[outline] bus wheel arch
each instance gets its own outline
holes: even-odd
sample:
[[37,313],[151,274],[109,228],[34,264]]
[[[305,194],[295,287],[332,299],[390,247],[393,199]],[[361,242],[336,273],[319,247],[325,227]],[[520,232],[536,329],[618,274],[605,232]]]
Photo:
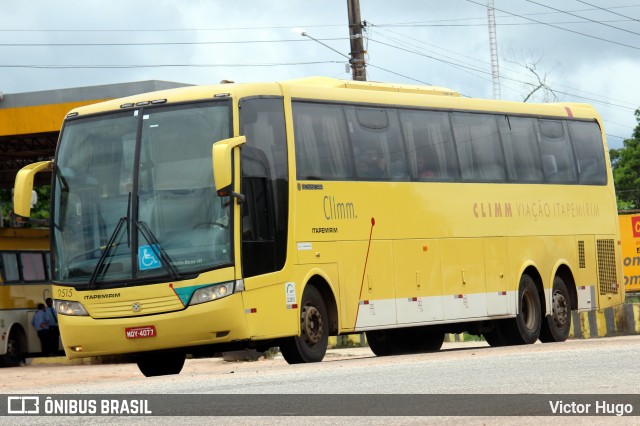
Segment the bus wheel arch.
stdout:
[[10,329],[7,335],[8,335],[6,346],[6,351],[4,355],[0,356],[0,365],[7,366],[7,367],[18,366],[25,356],[28,350],[27,345],[27,339],[25,331],[19,324],[14,324]]
[[338,313],[337,304],[334,293],[325,278],[319,275],[315,275],[307,281],[307,286],[311,285],[319,291],[324,301],[325,307],[327,308],[329,331],[329,335],[338,335]]
[[[285,360],[290,364],[306,363],[323,361],[328,345],[328,336],[333,328],[337,329],[337,310],[331,289],[322,277],[314,276],[307,283],[303,291],[299,308],[300,318],[300,335],[281,339],[280,350]],[[332,319],[331,311],[335,312],[335,320]]]

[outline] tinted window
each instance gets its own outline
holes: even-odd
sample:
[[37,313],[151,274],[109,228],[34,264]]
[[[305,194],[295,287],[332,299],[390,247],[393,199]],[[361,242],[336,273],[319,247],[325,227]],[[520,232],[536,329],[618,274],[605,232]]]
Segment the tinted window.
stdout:
[[409,161],[411,176],[418,179],[454,179],[458,177],[458,166],[448,113],[442,112],[418,111],[400,110],[399,115]]
[[579,182],[582,184],[606,184],[607,180],[603,143],[599,126],[594,122],[569,122],[569,131],[576,154],[579,171]]
[[460,113],[452,113],[452,120],[453,130],[459,159],[462,178],[466,180],[479,181],[505,181],[505,172],[503,155],[495,116],[482,114]]
[[358,177],[365,180],[390,179],[406,179],[408,175],[404,150],[396,111],[392,109],[368,108],[346,106],[345,111],[356,168],[356,173]]
[[20,278],[18,265],[17,254],[15,253],[2,253],[2,277],[4,282],[20,281]]
[[341,179],[350,178],[353,174],[351,168],[351,158],[346,124],[341,106],[304,103],[293,103],[294,132],[296,143],[296,155],[297,177],[301,179]]
[[46,279],[44,264],[42,253],[21,253],[20,256],[22,271],[23,280],[28,282],[29,281],[45,281]]
[[528,182],[543,182],[543,173],[541,168],[537,137],[536,124],[537,120],[533,118],[498,116],[499,127],[505,155],[509,179],[513,181]]
[[542,166],[546,180],[551,183],[575,183],[577,176],[571,143],[562,121],[548,120],[539,120],[540,138],[540,146]]
[[[242,149],[242,165],[243,185],[251,186],[250,195],[267,197],[260,200],[254,198],[254,206],[243,206],[243,217],[253,218],[250,224],[252,230],[261,229],[264,236],[264,226],[275,226],[275,232],[268,236],[273,239],[270,244],[262,245],[253,252],[251,256],[243,255],[245,261],[250,262],[253,255],[258,256],[262,253],[275,259],[275,268],[280,269],[284,264],[286,256],[286,248],[288,220],[288,161],[283,102],[282,98],[254,98],[241,101],[241,112],[240,119],[241,133],[247,137],[246,148]],[[259,211],[266,214],[245,214],[247,208],[254,208],[254,213]],[[259,186],[264,189],[261,194],[255,189]],[[267,217],[270,222],[265,224]]]

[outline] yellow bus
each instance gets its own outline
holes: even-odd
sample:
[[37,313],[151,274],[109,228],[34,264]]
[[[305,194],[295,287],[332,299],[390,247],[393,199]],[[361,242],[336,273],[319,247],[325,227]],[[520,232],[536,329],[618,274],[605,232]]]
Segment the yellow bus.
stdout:
[[0,228],[0,366],[18,366],[28,354],[35,354],[41,352],[39,337],[30,322],[36,310],[38,303],[45,303],[46,298],[51,297],[51,284],[47,275],[49,260],[49,252],[50,242],[48,229],[12,228]]
[[55,159],[26,167],[17,175],[14,203],[16,214],[29,216],[27,199],[35,172],[52,171],[52,275],[64,349],[70,358],[112,354],[136,354],[139,369],[147,376],[180,373],[186,353],[278,346],[289,364],[322,361],[329,336],[364,332],[375,355],[387,355],[440,349],[445,331],[483,334],[492,346],[566,340],[573,310],[589,310],[622,303],[620,240],[612,176],[600,118],[591,106],[571,103],[538,105],[465,98],[445,88],[347,81],[318,77],[271,83],[212,85],[149,93],[74,109],[65,118]]

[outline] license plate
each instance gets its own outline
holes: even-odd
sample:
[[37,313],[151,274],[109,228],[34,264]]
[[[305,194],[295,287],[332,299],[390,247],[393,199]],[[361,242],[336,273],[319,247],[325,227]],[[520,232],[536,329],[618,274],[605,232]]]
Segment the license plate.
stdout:
[[126,338],[130,339],[147,338],[156,336],[156,330],[155,326],[142,326],[144,327],[139,327],[125,328],[125,332]]

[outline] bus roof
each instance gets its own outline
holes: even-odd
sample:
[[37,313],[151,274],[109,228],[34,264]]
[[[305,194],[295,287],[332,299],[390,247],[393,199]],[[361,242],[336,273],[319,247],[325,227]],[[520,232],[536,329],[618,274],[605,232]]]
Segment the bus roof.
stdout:
[[358,102],[402,105],[423,107],[427,105],[436,108],[476,111],[508,112],[518,114],[536,114],[553,117],[573,117],[599,120],[599,116],[591,105],[579,103],[551,103],[541,104],[462,97],[458,92],[444,87],[362,81],[343,80],[326,77],[307,77],[276,82],[239,83],[225,81],[215,85],[191,86],[146,93],[76,108],[71,112],[84,115],[144,105],[154,101],[171,103],[227,97],[239,98],[258,95],[279,96],[284,94],[293,98]]

